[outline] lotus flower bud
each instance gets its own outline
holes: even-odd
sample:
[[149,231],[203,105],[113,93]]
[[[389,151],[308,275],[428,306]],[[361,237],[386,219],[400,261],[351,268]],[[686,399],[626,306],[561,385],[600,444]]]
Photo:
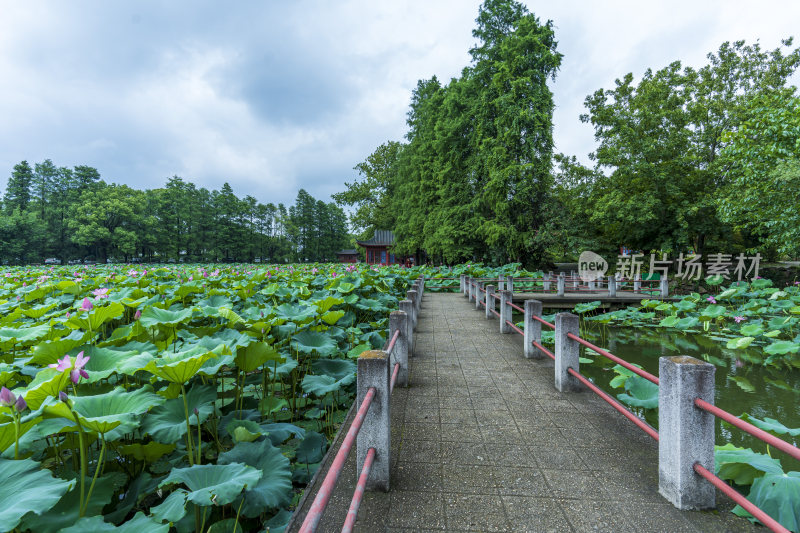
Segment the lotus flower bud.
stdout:
[[15,406],[18,412],[22,412],[23,411],[27,408],[27,404],[24,398],[20,395],[19,397],[18,395],[16,402],[15,401]]
[[60,391],[59,394],[59,400],[65,403],[69,402],[68,401],[68,396],[65,391]]
[[10,406],[15,404],[16,398],[14,394],[6,387],[2,387],[0,391],[0,404],[6,407],[10,407]]

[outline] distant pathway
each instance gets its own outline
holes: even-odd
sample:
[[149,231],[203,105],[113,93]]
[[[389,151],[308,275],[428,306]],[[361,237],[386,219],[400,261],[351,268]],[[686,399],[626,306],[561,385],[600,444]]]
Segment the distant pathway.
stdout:
[[[560,394],[553,388],[552,360],[526,360],[522,354],[522,336],[515,334],[500,334],[497,320],[489,320],[460,294],[425,293],[418,326],[415,356],[410,359],[410,388],[397,388],[392,398],[392,450],[391,492],[366,494],[355,529],[367,532],[398,531],[412,529],[457,531],[638,532],[695,532],[764,531],[727,512],[680,512],[658,494],[657,447],[653,441],[592,393]],[[340,531],[356,480],[353,453],[318,531]],[[720,497],[720,508],[730,509],[733,504]]]

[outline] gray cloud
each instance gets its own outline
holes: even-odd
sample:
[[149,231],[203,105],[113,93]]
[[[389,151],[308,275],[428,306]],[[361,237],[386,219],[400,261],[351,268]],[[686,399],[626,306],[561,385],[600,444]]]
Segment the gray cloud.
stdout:
[[[365,0],[284,2],[238,2],[224,6],[208,1],[117,3],[89,0],[73,2],[3,3],[0,30],[0,189],[16,163],[25,158],[32,163],[49,157],[59,166],[86,164],[97,167],[105,179],[141,187],[158,187],[174,173],[210,189],[229,181],[238,195],[251,194],[262,201],[292,203],[300,187],[323,200],[356,176],[352,168],[383,141],[403,138],[409,95],[417,80],[435,75],[447,81],[467,65],[479,0],[369,2]],[[569,1],[556,3],[530,0],[527,5],[543,20],[553,19],[565,63],[553,88],[557,107],[554,119],[557,149],[584,159],[595,148],[591,127],[578,121],[586,95],[630,71],[639,76],[648,66],[659,68],[676,59],[696,66],[724,40],[761,38],[763,46],[773,47],[793,30],[793,21],[800,20],[800,5],[781,2],[671,2],[660,5],[620,0],[600,3]]]

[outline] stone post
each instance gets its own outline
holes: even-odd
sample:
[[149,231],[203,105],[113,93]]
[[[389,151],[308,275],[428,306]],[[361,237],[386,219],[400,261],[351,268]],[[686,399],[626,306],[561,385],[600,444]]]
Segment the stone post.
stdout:
[[462,274],[459,276],[460,284],[460,291],[463,295],[465,292],[465,276],[466,275]]
[[543,282],[543,292],[548,292],[550,291],[551,281],[553,277],[553,272],[551,271],[546,275],[545,276]]
[[500,291],[505,290],[505,286],[504,279],[502,275],[498,275],[498,282],[497,291]]
[[512,275],[508,275],[507,277],[506,275],[506,290],[513,292],[514,290],[514,282],[513,277]]
[[375,458],[366,485],[366,490],[389,492],[391,428],[390,424],[389,357],[384,351],[370,350],[362,353],[358,359],[357,378],[357,405],[360,406],[371,387],[375,389],[375,395],[357,437],[356,448],[356,476],[360,474],[369,448],[376,448]]
[[505,290],[500,291],[500,333],[509,333],[512,331],[510,327],[507,323],[507,321],[511,321],[512,317],[512,308],[508,305],[512,300],[512,292]]
[[565,292],[565,275],[562,273],[558,276],[557,281],[557,296],[564,296]]
[[588,290],[592,291],[593,290],[596,288],[596,284],[595,280],[592,280],[587,282],[587,286]]
[[634,293],[639,292],[641,292],[641,275],[637,273],[634,277],[633,285],[633,289]]
[[484,294],[481,290],[484,286],[484,282],[480,281],[482,282],[477,282],[476,294],[475,303],[475,308],[480,311],[480,305],[484,298],[483,294]]
[[408,348],[408,353],[409,357],[414,356],[415,338],[412,316],[414,311],[412,302],[409,300],[403,300],[399,302],[399,310],[405,312],[408,317],[406,321],[407,333],[406,335]]
[[608,296],[611,297],[616,297],[616,278],[613,276],[608,276]]
[[495,285],[486,285],[485,302],[485,310],[486,318],[490,319],[494,318],[492,311],[495,309],[495,297],[494,299],[495,291]]
[[[424,294],[425,290],[425,280],[424,275],[420,275],[418,279],[419,288],[421,297]],[[420,305],[422,300],[423,299],[420,299]]]
[[408,315],[402,311],[395,311],[390,313],[389,328],[390,340],[396,331],[401,331],[390,355],[390,377],[396,363],[400,363],[396,385],[408,387],[408,357],[409,353],[408,330]]
[[694,403],[696,397],[713,404],[715,385],[714,379],[715,369],[713,365],[688,356],[659,357],[659,493],[681,510],[715,508],[715,488],[704,479],[694,472],[693,465],[697,463],[714,473],[715,420],[713,415],[696,407]]
[[666,275],[665,275],[661,277],[660,282],[660,295],[663,299],[669,296],[669,281]]
[[571,275],[573,279],[573,289],[578,289],[579,287],[579,279],[577,274],[574,270],[573,272],[572,270]]
[[560,392],[581,391],[581,383],[567,372],[568,367],[579,373],[579,343],[572,339],[568,338],[567,334],[579,335],[579,316],[569,313],[560,313],[556,315],[555,324],[555,387]]
[[524,356],[527,358],[541,359],[545,356],[539,349],[532,344],[534,341],[541,344],[541,323],[532,317],[541,317],[543,305],[541,301],[535,300],[526,300],[524,307],[525,311],[524,316]]
[[407,293],[407,299],[412,302],[412,312],[411,316],[412,324],[412,328],[416,329],[418,317],[417,314],[417,304],[418,294],[416,290],[408,290]]

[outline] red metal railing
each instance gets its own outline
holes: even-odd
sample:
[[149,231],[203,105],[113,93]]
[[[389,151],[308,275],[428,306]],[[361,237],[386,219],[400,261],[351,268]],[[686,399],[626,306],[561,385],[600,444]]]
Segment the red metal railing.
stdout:
[[388,344],[385,350],[387,353],[391,353],[393,349],[400,334],[400,330],[396,330],[393,335]]
[[[800,448],[793,445],[697,397],[694,402],[697,408],[702,409],[797,459],[800,460]],[[698,463],[694,465],[695,472],[704,478],[742,507],[773,532],[791,533],[778,522],[752,503],[744,496],[711,472]],[[657,430],[638,417],[626,407],[573,368],[568,368],[567,372],[578,380],[651,437],[658,442],[659,434]],[[615,355],[569,332],[567,337],[623,366],[640,376],[658,385],[659,378],[650,373],[632,365]],[[556,356],[539,342],[533,340],[532,345],[554,360]],[[555,325],[537,316],[531,317],[554,330]],[[524,331],[510,321],[505,321],[513,330],[524,336]]]
[[656,384],[660,384],[658,377],[635,366],[622,359],[571,333],[567,333],[567,337],[589,348],[628,369],[642,377]]
[[300,529],[300,533],[311,533],[315,531],[327,506],[336,483],[354,443],[376,393],[375,388],[370,388],[365,396],[334,460]]
[[356,522],[358,510],[364,495],[366,483],[375,457],[376,452],[375,448],[370,448],[367,453],[351,504],[347,514],[346,520],[342,530],[343,533],[351,533]]

